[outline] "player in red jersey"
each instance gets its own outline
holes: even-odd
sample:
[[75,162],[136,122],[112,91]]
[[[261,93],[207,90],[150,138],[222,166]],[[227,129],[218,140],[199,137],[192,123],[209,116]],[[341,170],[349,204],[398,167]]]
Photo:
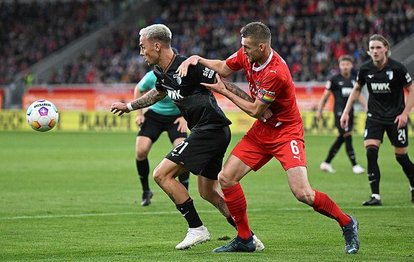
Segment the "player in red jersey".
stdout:
[[249,86],[251,97],[232,83],[221,79],[217,76],[218,82],[214,84],[203,84],[208,88],[225,96],[245,112],[251,116],[258,119],[233,150],[219,175],[219,181],[228,207],[237,225],[237,237],[226,245],[216,248],[213,252],[254,252],[255,248],[246,212],[247,205],[244,193],[239,182],[249,171],[259,169],[273,157],[279,160],[286,172],[291,190],[298,200],[311,206],[316,211],[337,221],[342,228],[345,239],[345,250],[347,254],[357,253],[359,249],[358,222],[353,218],[343,212],[326,194],[312,189],[308,181],[304,145],[304,138],[303,126],[299,110],[296,103],[295,88],[287,64],[271,47],[271,33],[269,28],[261,22],[251,22],[241,29],[241,48],[226,60],[211,60],[196,56],[192,56],[182,63],[177,72],[182,76],[186,75],[188,66],[200,63],[216,71],[219,75],[226,77],[238,70],[244,70]]

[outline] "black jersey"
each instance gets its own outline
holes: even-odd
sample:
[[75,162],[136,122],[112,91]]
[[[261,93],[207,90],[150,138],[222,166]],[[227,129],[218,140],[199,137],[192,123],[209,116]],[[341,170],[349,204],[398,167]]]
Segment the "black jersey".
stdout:
[[387,124],[392,124],[397,116],[402,113],[405,107],[404,87],[410,84],[412,81],[411,77],[404,65],[390,58],[385,66],[381,71],[374,65],[372,60],[364,63],[361,67],[358,74],[357,79],[360,86],[367,85],[369,94],[368,105],[368,110],[367,117],[375,121]]
[[[355,83],[356,76],[352,74],[349,78],[346,78],[340,74],[338,74],[334,76],[327,82],[326,87],[327,90],[331,91],[334,97],[334,111],[335,117],[340,117],[346,105],[349,96],[352,90]],[[354,113],[352,108],[350,113]]]
[[161,91],[166,92],[182,113],[187,122],[188,128],[193,131],[197,130],[220,129],[231,124],[231,122],[219,107],[213,93],[199,83],[213,83],[215,80],[215,72],[212,70],[200,64],[194,66],[190,66],[186,77],[180,78],[176,71],[179,65],[187,58],[176,54],[168,70],[164,73],[159,66],[154,66],[154,72],[157,78],[156,88]]

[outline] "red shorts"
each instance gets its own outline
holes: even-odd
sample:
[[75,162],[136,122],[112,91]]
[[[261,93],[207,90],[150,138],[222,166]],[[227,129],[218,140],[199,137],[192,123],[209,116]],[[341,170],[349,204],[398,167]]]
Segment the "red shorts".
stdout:
[[251,128],[233,150],[231,154],[237,157],[252,169],[256,171],[269,161],[274,156],[281,164],[284,170],[299,166],[307,166],[305,150],[303,126],[301,122],[296,124],[283,124],[277,127],[273,127],[265,124],[259,121],[256,121]]

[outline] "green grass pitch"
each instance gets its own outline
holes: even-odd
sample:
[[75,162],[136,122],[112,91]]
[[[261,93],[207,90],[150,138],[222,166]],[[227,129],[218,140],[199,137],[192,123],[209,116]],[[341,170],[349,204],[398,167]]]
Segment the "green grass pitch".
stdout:
[[[361,249],[357,255],[345,255],[341,230],[335,221],[318,214],[309,207],[296,201],[291,193],[287,184],[286,177],[278,162],[273,160],[258,172],[247,175],[242,183],[248,202],[248,211],[251,227],[266,246],[265,251],[260,253],[214,254],[212,249],[228,242],[218,239],[224,236],[235,237],[235,232],[216,209],[198,196],[194,175],[190,179],[190,193],[204,223],[212,233],[212,240],[186,251],[176,251],[173,247],[185,237],[187,227],[185,222],[173,204],[151,179],[150,183],[155,196],[149,207],[140,207],[141,190],[135,169],[134,156],[135,133],[99,133],[83,132],[75,133],[57,132],[41,133],[33,132],[0,132],[0,261],[239,261],[414,261],[414,209],[411,203],[407,180],[395,159],[387,138],[380,151],[379,161],[382,174],[381,191],[384,205],[380,207],[362,207],[361,203],[369,197],[370,193],[366,175],[354,175],[343,147],[332,163],[337,172],[333,174],[326,174],[319,171],[319,164],[325,157],[334,137],[324,136],[306,136],[306,147],[311,184],[315,188],[327,193],[347,212],[356,216],[360,222]],[[154,146],[149,157],[152,170],[171,147],[165,135]],[[362,166],[367,167],[361,137],[354,137],[354,144],[359,162]],[[234,135],[231,147],[240,139],[240,135]]]

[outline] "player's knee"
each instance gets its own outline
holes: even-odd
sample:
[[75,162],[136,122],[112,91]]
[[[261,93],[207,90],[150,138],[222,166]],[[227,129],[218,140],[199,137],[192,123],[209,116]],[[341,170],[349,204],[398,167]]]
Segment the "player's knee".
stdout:
[[293,193],[297,200],[306,204],[311,205],[313,203],[313,199],[314,195],[313,196],[312,192],[308,192],[307,190],[294,190]]
[[164,172],[161,172],[161,169],[158,167],[156,167],[153,172],[153,177],[155,181],[158,185],[161,185],[163,181],[164,181],[166,177]]
[[371,160],[377,161],[376,160],[378,159],[378,150],[379,150],[378,146],[372,145],[370,145],[366,147],[366,154],[368,161]]
[[147,151],[141,150],[136,150],[135,155],[136,159],[140,161],[147,159],[148,153]]
[[223,172],[223,170],[219,173],[218,177],[218,181],[221,187],[227,188],[232,186],[237,182],[232,181],[227,174]]

